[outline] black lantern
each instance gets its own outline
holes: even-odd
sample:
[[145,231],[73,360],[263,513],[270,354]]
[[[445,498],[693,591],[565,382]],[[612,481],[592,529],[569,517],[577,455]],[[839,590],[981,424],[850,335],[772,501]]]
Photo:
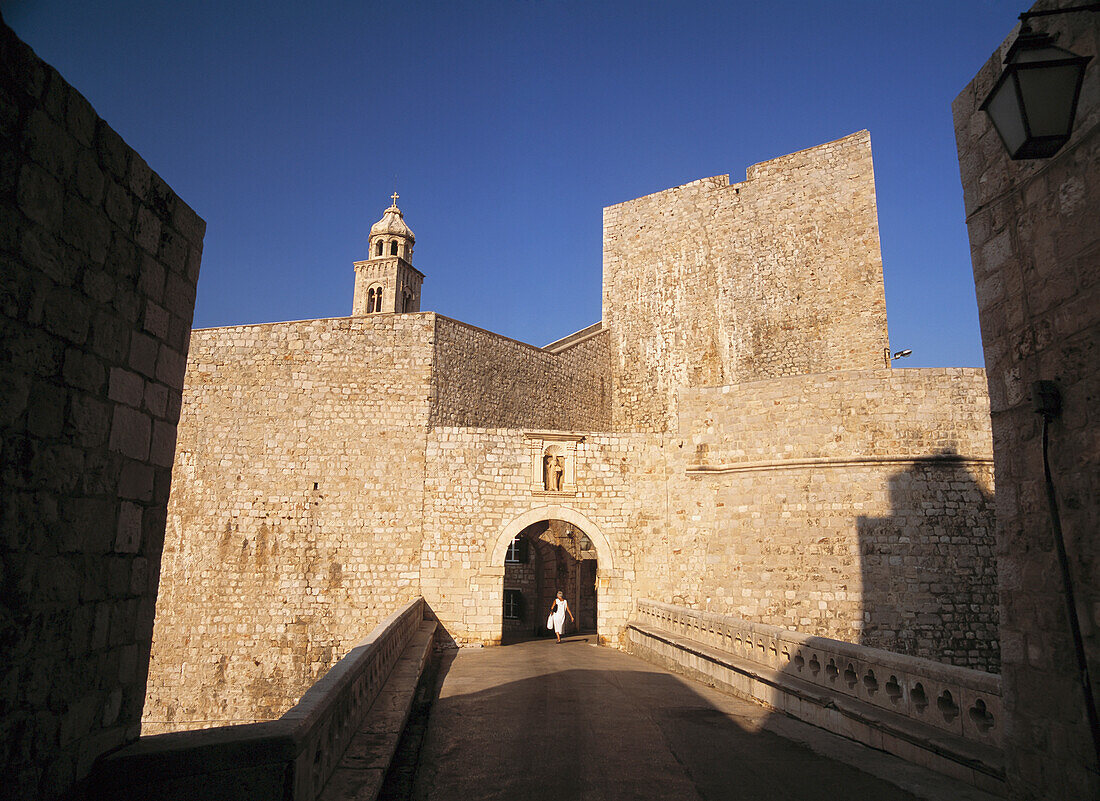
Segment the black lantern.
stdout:
[[1086,65],[1091,57],[1078,55],[1053,45],[1053,36],[1032,30],[1026,24],[1006,55],[1004,71],[980,108],[989,115],[1011,159],[1015,160],[1051,157],[1070,139]]

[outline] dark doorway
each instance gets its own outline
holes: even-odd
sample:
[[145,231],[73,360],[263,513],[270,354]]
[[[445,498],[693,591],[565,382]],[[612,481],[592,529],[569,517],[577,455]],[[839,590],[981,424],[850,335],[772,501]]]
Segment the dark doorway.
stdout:
[[509,546],[505,559],[502,642],[507,643],[551,634],[545,624],[558,590],[563,593],[577,622],[567,622],[566,634],[595,632],[597,627],[596,573],[597,569],[596,551],[587,535],[572,524],[559,520],[536,522],[519,533]]

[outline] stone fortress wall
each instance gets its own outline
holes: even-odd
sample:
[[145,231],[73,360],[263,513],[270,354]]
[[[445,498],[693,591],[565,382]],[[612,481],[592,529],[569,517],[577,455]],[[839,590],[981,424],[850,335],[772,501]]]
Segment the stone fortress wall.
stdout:
[[600,332],[553,354],[541,349],[441,316],[436,316],[432,425],[575,430],[608,430],[610,426],[610,357],[607,332]]
[[615,430],[668,431],[674,426],[676,394],[679,387],[721,386],[765,377],[882,366],[888,340],[870,136],[864,130],[832,142],[749,167],[746,181],[731,185],[727,175],[707,178],[604,209],[603,323],[612,336]]
[[666,529],[680,533],[668,557],[668,577],[652,597],[843,640],[985,670],[998,670],[996,574],[993,565],[993,482],[988,400],[981,369],[879,369],[765,379],[728,387],[684,390],[680,397],[678,485]]
[[0,22],[0,577],[0,795],[13,801],[75,795],[96,758],[138,737],[149,658],[173,452],[205,224],[94,110],[90,103]]
[[[885,370],[886,332],[869,145],[866,132],[755,167],[737,188],[711,179],[607,210],[604,321],[545,348],[536,348],[430,313],[371,316],[195,331],[189,365],[147,707],[148,731],[274,718],[376,623],[407,599],[421,593],[449,639],[459,644],[499,644],[503,624],[504,554],[512,538],[537,521],[561,520],[586,533],[595,551],[599,634],[602,641],[618,645],[637,598],[652,597],[969,666],[996,669],[997,653],[989,548],[991,489],[988,407],[981,370]],[[569,454],[562,489],[549,491],[540,480],[543,452],[549,445]]]
[[[611,560],[600,554],[600,632],[615,632],[630,614],[634,598],[651,597],[829,637],[986,670],[998,669],[996,583],[992,565],[992,459],[983,371],[972,369],[882,369],[768,379],[736,386],[684,391],[679,429],[671,434],[589,434],[578,444],[576,493],[549,494],[532,487],[529,451],[522,430],[436,428],[428,436],[424,551],[420,568],[422,593],[457,641],[490,644],[500,639],[502,565],[494,559],[504,531],[534,509],[568,509],[578,514],[575,524],[609,543]],[[703,450],[721,439],[729,431],[732,447]]]
[[388,314],[199,330],[194,332],[184,394],[184,416],[174,464],[177,485],[172,493],[144,725],[145,733],[277,717],[375,624],[418,594],[425,500],[425,453],[432,420],[467,420],[476,404],[486,418],[533,427],[576,427],[608,420],[608,392],[599,389],[606,376],[606,336],[595,335],[556,355],[431,313]]
[[[992,412],[998,484],[997,543],[1006,727],[1005,734],[1006,774],[1012,800],[1100,798],[1100,779],[1076,659],[1044,478],[1042,417],[1036,413],[1030,395],[1032,381],[1053,381],[1060,391],[1062,410],[1048,427],[1049,462],[1094,694],[1100,687],[1100,537],[1100,372],[1100,39],[1100,14],[1075,12],[1031,19],[1033,30],[1057,36],[1056,46],[1091,59],[1086,68],[1072,138],[1050,159],[1010,161],[981,104],[1002,73],[1005,54],[1018,35],[1014,29],[953,101],[953,115]],[[1064,8],[1080,5],[1069,0],[1040,0],[1032,9]]]
[[172,493],[144,725],[145,733],[277,717],[376,623],[420,593],[417,578],[421,533],[425,442],[430,403],[433,315],[383,315],[201,330],[193,333]]

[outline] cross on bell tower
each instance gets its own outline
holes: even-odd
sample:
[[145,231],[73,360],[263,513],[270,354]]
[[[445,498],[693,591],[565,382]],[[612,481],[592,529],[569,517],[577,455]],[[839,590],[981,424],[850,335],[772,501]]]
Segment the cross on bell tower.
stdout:
[[354,263],[355,279],[352,316],[382,313],[407,313],[419,311],[421,287],[424,275],[411,265],[415,236],[404,220],[403,215],[397,204],[399,196],[396,191],[391,195],[392,205],[383,212],[382,218],[371,227],[368,243],[368,258]]

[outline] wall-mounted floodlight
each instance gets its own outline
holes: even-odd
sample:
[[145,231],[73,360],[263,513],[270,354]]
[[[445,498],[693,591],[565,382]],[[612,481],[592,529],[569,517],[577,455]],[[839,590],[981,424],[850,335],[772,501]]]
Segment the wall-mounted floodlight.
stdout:
[[886,367],[890,367],[893,360],[910,356],[912,353],[912,349],[906,349],[895,352],[892,354],[890,348],[884,348],[883,356]]
[[1016,160],[1046,158],[1054,155],[1070,138],[1086,66],[1092,57],[1078,55],[1053,45],[1054,36],[1031,30],[1028,20],[1034,17],[1078,11],[1100,12],[1100,2],[1081,6],[1020,14],[1022,27],[1016,40],[1007,52],[1003,72],[980,108],[988,114],[1011,159]]

